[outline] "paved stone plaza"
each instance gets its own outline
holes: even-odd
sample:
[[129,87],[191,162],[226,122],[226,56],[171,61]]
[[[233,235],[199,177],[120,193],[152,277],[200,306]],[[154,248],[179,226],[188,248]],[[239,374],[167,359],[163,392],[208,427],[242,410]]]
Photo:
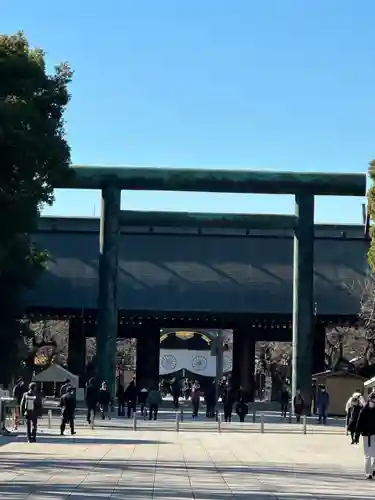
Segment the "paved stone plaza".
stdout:
[[116,499],[217,500],[228,498],[269,500],[316,499],[334,500],[375,498],[375,481],[365,481],[363,474],[362,448],[350,446],[342,428],[335,426],[324,428],[309,424],[307,436],[302,434],[300,426],[266,423],[264,435],[259,432],[259,426],[254,424],[223,426],[219,435],[215,423],[185,421],[179,433],[174,432],[174,421],[140,422],[136,433],[130,429],[131,422],[127,421],[129,427],[124,429],[124,420],[115,419],[104,425],[100,422],[94,430],[87,428],[81,419],[77,427],[77,436],[59,437],[58,432],[58,419],[53,419],[52,428],[48,430],[47,421],[43,419],[37,444],[26,444],[23,434],[16,438],[0,438],[0,496],[1,500],[32,499],[38,500],[51,499]]

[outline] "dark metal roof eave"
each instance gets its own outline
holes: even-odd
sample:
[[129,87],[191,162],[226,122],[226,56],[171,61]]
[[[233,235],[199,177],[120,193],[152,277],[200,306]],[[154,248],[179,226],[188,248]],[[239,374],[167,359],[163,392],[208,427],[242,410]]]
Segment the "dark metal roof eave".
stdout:
[[292,215],[268,214],[238,214],[175,212],[158,212],[136,211],[127,211],[123,210],[120,215],[120,225],[131,227],[129,226],[175,227],[221,228],[256,229],[294,229],[296,222],[296,217]]

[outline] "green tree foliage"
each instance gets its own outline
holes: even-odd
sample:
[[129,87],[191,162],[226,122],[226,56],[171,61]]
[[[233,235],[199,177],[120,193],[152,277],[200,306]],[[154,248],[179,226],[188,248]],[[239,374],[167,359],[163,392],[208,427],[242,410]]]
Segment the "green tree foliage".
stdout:
[[59,180],[70,175],[70,149],[65,139],[63,115],[69,100],[68,85],[73,75],[67,63],[56,67],[52,74],[47,74],[44,54],[43,50],[31,48],[22,32],[10,36],[0,35],[0,219],[0,383],[5,383],[17,367],[17,348],[20,338],[24,333],[25,324],[18,320],[22,315],[22,291],[33,283],[43,269],[48,255],[33,245],[29,236],[36,227],[40,211],[44,204],[53,204],[53,188]]

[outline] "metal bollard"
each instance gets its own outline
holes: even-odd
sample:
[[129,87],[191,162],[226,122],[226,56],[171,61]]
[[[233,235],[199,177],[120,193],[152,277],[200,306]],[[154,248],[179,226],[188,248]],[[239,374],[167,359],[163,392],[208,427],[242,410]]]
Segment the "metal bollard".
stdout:
[[180,411],[180,421],[183,422],[184,420],[184,415],[183,408],[181,408]]
[[221,429],[222,417],[220,413],[218,413],[218,417],[217,421],[218,425],[218,432],[221,433]]
[[51,429],[52,425],[52,410],[48,410],[48,428]]
[[289,411],[289,416],[288,421],[289,419],[289,424],[293,423],[292,422],[292,410]]
[[260,429],[261,433],[264,433],[264,415],[262,412],[260,415],[260,422],[261,424]]
[[136,431],[137,429],[137,418],[136,411],[134,411],[133,416],[133,431]]
[[176,432],[179,432],[180,424],[180,413],[176,412]]
[[17,430],[20,418],[18,418],[17,413],[17,411],[15,407],[12,412],[12,420],[14,424],[14,430]]
[[306,435],[307,433],[307,419],[306,415],[303,415],[303,434]]
[[256,423],[256,410],[254,410],[252,416],[252,422],[255,423]]
[[5,431],[6,427],[5,422],[5,418],[4,405],[2,400],[0,400],[0,432],[1,432]]

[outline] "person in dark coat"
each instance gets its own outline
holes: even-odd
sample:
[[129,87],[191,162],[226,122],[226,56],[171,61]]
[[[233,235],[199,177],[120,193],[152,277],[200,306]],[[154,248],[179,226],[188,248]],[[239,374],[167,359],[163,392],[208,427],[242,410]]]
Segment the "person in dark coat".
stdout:
[[120,380],[118,380],[116,394],[116,396],[118,404],[118,416],[124,416],[125,414],[125,392],[124,387]]
[[318,392],[317,401],[318,421],[319,423],[323,423],[325,425],[327,422],[327,418],[330,399],[329,395],[324,385],[323,384],[320,388]]
[[36,443],[37,428],[37,424],[38,418],[40,416],[42,407],[42,401],[39,392],[37,391],[37,387],[36,383],[32,382],[29,386],[29,390],[24,393],[21,403],[21,413],[25,416],[27,432],[27,438],[29,443]]
[[305,405],[304,399],[301,394],[300,390],[297,390],[293,401],[294,413],[296,417],[296,422],[299,423],[301,419],[301,415],[303,414]]
[[222,398],[224,410],[224,416],[225,422],[231,422],[232,418],[233,407],[235,400],[235,395],[232,387],[227,383],[223,393]]
[[284,387],[281,392],[280,402],[281,406],[281,416],[285,418],[287,415],[289,404],[289,398],[290,400],[289,392],[286,387]]
[[61,416],[61,421],[60,430],[61,436],[63,436],[67,424],[69,424],[71,432],[71,436],[75,434],[74,423],[76,404],[76,398],[75,391],[73,387],[69,387],[67,393],[62,396],[60,400]]
[[107,382],[104,381],[99,391],[98,397],[98,401],[101,413],[101,417],[103,421],[107,416],[109,420],[111,419],[110,408],[112,404],[112,398]]
[[158,412],[160,406],[162,402],[162,397],[160,392],[157,387],[156,383],[155,386],[150,388],[148,394],[146,403],[148,407],[149,411],[149,420],[153,420],[155,421],[157,420]]
[[239,394],[239,399],[236,405],[236,412],[239,416],[240,422],[244,422],[245,418],[248,413],[248,406],[246,403],[246,399],[244,393],[240,389]]
[[132,414],[136,411],[136,408],[138,392],[135,379],[133,377],[133,379],[129,384],[126,389],[124,394],[124,398],[127,403],[127,418],[131,418]]
[[351,436],[351,444],[355,444],[355,435],[358,421],[360,413],[363,407],[360,405],[360,401],[358,397],[353,397],[351,401],[351,405],[348,409],[346,420],[346,424],[347,430]]
[[85,398],[87,409],[87,420],[88,424],[93,423],[95,419],[99,396],[99,392],[94,378],[91,378],[86,385],[86,391]]
[[359,414],[355,435],[355,443],[358,444],[360,435],[363,435],[363,440],[365,460],[365,472],[367,479],[372,480],[375,476],[375,394],[370,394],[368,401]]
[[176,378],[174,378],[172,383],[171,386],[171,391],[173,400],[174,408],[177,409],[179,408],[179,399],[181,392],[181,385],[178,379]]
[[212,384],[208,384],[204,392],[204,397],[206,404],[206,417],[208,418],[212,418],[215,416],[216,396],[216,384],[215,380]]
[[200,385],[198,381],[196,381],[193,385],[191,396],[192,407],[193,409],[192,416],[194,419],[198,417],[198,415],[200,403],[201,394]]

